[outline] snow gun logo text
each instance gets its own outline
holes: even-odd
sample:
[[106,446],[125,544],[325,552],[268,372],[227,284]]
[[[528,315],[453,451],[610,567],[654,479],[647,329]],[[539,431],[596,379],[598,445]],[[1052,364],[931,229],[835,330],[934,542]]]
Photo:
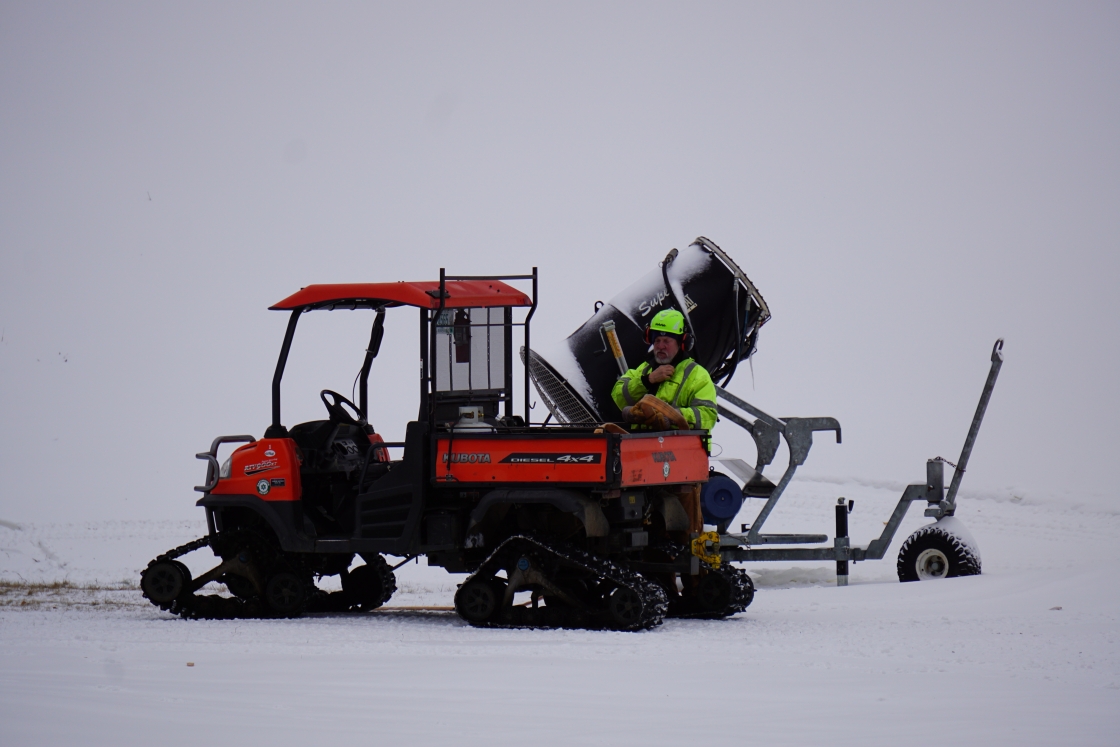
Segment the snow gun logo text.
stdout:
[[450,455],[446,454],[443,455],[443,463],[491,463],[491,458],[489,453],[451,453]]
[[[643,318],[649,315],[664,303],[669,294],[665,291],[660,291],[650,299],[640,301],[638,309],[641,317]],[[684,300],[687,313],[690,313],[699,306],[685,293]]]

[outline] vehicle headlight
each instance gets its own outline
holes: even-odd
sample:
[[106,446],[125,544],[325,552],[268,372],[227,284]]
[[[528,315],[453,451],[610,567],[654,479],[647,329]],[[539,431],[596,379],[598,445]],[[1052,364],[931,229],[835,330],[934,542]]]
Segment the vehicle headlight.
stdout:
[[228,457],[221,466],[219,473],[219,479],[226,479],[230,477],[231,471],[231,463],[232,457]]

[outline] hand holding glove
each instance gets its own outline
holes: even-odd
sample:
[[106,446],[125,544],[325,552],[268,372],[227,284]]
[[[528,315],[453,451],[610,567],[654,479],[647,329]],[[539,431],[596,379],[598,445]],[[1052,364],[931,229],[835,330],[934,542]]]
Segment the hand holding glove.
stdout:
[[640,423],[648,426],[656,430],[669,430],[673,427],[686,430],[689,426],[679,411],[654,396],[647,394],[636,404],[623,410],[623,417],[626,422]]

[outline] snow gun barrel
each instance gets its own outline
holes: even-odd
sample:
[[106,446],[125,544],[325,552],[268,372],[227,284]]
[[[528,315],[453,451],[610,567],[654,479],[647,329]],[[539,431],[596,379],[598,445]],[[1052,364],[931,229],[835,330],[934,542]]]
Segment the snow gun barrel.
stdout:
[[749,357],[756,347],[758,331],[771,316],[767,305],[758,290],[730,256],[709,240],[701,236],[683,250],[673,249],[657,267],[645,273],[605,304],[596,303],[595,313],[561,344],[542,353],[533,349],[527,352],[530,375],[543,401],[557,421],[571,423],[616,421],[622,416],[609,394],[624,365],[635,366],[647,357],[646,327],[656,311],[674,307],[685,315],[694,345],[689,354],[708,370],[717,385],[729,382],[739,362]]

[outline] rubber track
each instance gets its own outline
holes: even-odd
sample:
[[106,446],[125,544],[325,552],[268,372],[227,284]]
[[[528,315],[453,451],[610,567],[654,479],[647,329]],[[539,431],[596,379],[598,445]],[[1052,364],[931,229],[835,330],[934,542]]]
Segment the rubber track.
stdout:
[[[169,602],[158,603],[150,599],[145,592],[144,597],[164,611],[190,619],[227,619],[259,617],[259,605],[252,605],[244,600],[235,597],[227,598],[208,595],[201,597],[192,593],[183,595]],[[196,550],[210,546],[210,537],[206,536],[172,549],[149,562],[148,569],[158,562],[174,560]]]
[[544,551],[559,559],[565,564],[576,567],[595,577],[606,579],[617,586],[629,589],[641,597],[643,604],[642,616],[634,624],[624,627],[612,626],[604,613],[601,619],[593,618],[588,625],[533,624],[530,620],[507,623],[492,620],[480,623],[469,622],[476,627],[503,628],[539,628],[574,627],[594,629],[608,628],[617,630],[636,631],[652,629],[662,624],[668,605],[666,594],[661,586],[637,573],[611,561],[570,546],[550,543],[529,535],[514,535],[500,544],[472,575],[464,581],[463,586],[477,577],[490,578],[498,571],[503,569],[501,563],[502,557],[517,543],[528,545],[536,552]]
[[356,612],[366,612],[378,609],[388,602],[397,590],[396,577],[394,573],[382,556],[378,555],[373,563],[366,561],[366,566],[370,566],[379,576],[384,593],[382,599],[375,605],[366,606],[359,603],[352,602],[349,595],[344,591],[327,592],[322,590],[315,590],[308,605],[308,612],[330,612],[335,613]]
[[745,570],[732,566],[725,561],[718,570],[710,571],[724,576],[730,582],[732,591],[729,603],[722,612],[707,612],[687,610],[672,611],[669,616],[673,618],[700,619],[722,619],[743,611],[750,605],[754,598],[755,588],[752,580]]
[[[743,611],[753,602],[755,591],[753,581],[746,571],[724,560],[719,569],[707,571],[717,573],[725,577],[730,583],[732,591],[728,605],[720,612],[703,611],[695,610],[688,599],[677,599],[670,603],[668,617],[676,619],[722,619]],[[675,542],[664,542],[658,547],[674,559],[687,551],[685,545]]]
[[722,564],[720,572],[727,572],[731,577],[733,592],[728,614],[736,614],[745,610],[754,601],[755,587],[751,578],[744,569],[739,568],[726,564]]
[[374,564],[366,560],[366,565],[372,567],[378,574],[381,580],[384,594],[380,602],[375,606],[354,610],[357,611],[367,611],[381,607],[388,602],[398,589],[396,582],[396,577],[394,572],[382,556],[378,555]]
[[[274,617],[260,600],[253,599],[249,600],[236,597],[225,597],[213,595],[184,594],[168,603],[158,603],[152,600],[144,592],[144,597],[164,611],[189,619],[244,619]],[[260,558],[268,558],[273,561],[265,564],[260,570],[265,578],[273,570],[300,570],[295,568],[287,568],[292,564],[281,559],[279,563],[268,556],[279,556],[278,552],[270,552],[265,539],[245,534],[244,538],[233,535],[220,535],[218,539],[223,542],[239,540],[238,544],[254,545],[253,556]],[[159,562],[173,560],[194,551],[211,545],[211,538],[206,536],[172,549],[152,560],[146,569]],[[312,584],[308,585],[308,599],[317,592]]]
[[[195,617],[189,612],[196,607],[195,601],[197,597],[193,593],[189,595],[184,594],[177,598],[168,602],[157,602],[148,597],[147,593],[143,592],[143,597],[162,610],[188,618]],[[141,576],[142,578],[153,565],[161,562],[175,560],[189,553],[210,545],[210,537],[206,536],[172,549],[158,556],[150,562]],[[242,600],[228,600],[235,603],[231,608]]]

